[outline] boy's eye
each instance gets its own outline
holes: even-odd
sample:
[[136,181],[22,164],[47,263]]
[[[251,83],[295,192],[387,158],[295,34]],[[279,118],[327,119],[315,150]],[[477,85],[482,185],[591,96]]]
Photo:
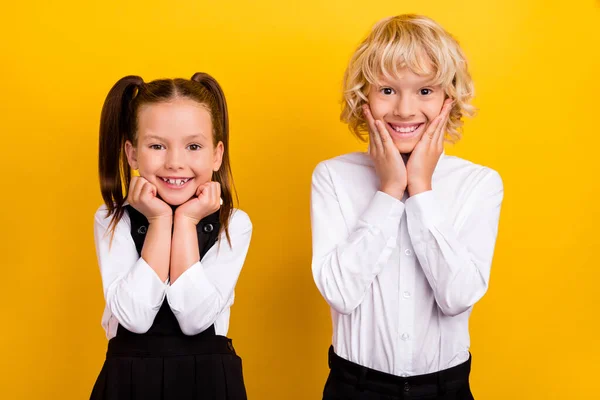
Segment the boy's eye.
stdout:
[[200,150],[201,148],[201,146],[197,144],[192,144],[188,146],[190,150],[195,151]]
[[427,88],[422,88],[424,89],[420,89],[420,94],[423,95],[428,95],[432,93],[433,91],[431,89]]
[[161,150],[163,148],[162,145],[158,144],[154,144],[149,146],[152,149],[157,150]]
[[382,87],[381,92],[385,95],[392,95],[394,92],[395,91],[391,88],[387,87],[383,88]]

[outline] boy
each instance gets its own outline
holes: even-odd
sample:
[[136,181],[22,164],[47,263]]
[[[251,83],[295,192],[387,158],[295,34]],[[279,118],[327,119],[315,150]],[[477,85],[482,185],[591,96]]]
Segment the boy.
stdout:
[[319,163],[313,174],[311,206],[313,241],[312,271],[317,287],[331,307],[333,326],[333,342],[329,352],[330,374],[324,390],[324,399],[394,399],[398,398],[473,399],[469,386],[470,363],[468,321],[473,306],[487,291],[503,193],[502,179],[495,171],[443,153],[443,140],[459,140],[463,116],[472,116],[473,84],[462,52],[457,42],[442,28],[429,18],[413,15],[402,15],[379,21],[353,55],[345,75],[343,120],[355,135],[364,140],[369,137],[369,153],[352,153]]

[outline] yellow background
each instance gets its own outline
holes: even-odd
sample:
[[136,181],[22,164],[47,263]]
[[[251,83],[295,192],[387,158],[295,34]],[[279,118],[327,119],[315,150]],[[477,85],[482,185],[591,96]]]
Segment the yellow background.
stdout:
[[93,214],[101,202],[97,174],[98,123],[101,106],[110,87],[122,76],[136,73],[148,80],[163,77],[189,77],[198,70],[212,73],[224,87],[230,107],[233,169],[242,206],[254,223],[254,238],[237,290],[230,333],[243,360],[249,399],[319,399],[327,373],[326,355],[331,333],[329,310],[313,284],[310,268],[309,196],[311,171],[320,160],[363,148],[338,120],[341,77],[352,51],[377,19],[411,11],[431,16],[458,37],[467,54],[476,84],[479,115],[466,124],[464,140],[446,152],[495,168],[505,180],[505,197],[490,290],[476,307],[471,320],[473,364],[472,386],[476,399],[589,399],[597,390],[600,353],[598,227],[600,104],[600,3],[596,1],[396,1],[155,1],[76,1],[9,1],[3,4],[0,19],[0,164],[2,175],[0,215],[3,282],[0,303],[0,399],[86,399],[104,360],[106,341],[100,322],[104,303],[92,236]]

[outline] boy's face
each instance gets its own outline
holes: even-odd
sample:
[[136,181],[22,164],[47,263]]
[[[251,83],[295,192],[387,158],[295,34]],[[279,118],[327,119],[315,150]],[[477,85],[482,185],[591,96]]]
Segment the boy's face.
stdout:
[[433,119],[438,116],[441,110],[446,96],[440,85],[434,86],[430,84],[433,77],[418,75],[406,67],[399,70],[398,74],[394,79],[386,78],[381,78],[377,84],[371,85],[368,95],[369,106],[374,119],[383,121],[397,149],[402,153],[411,153]]

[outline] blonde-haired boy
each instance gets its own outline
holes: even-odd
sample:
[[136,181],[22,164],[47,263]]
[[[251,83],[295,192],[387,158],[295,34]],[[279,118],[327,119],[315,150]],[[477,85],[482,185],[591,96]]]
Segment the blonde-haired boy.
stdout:
[[401,15],[379,21],[352,56],[344,77],[344,104],[341,118],[355,135],[369,143],[368,153],[352,153],[321,162],[313,172],[311,214],[313,238],[312,272],[317,286],[331,308],[333,327],[333,342],[329,354],[330,374],[324,390],[324,399],[393,399],[397,398],[472,399],[469,383],[470,364],[468,321],[473,306],[487,291],[503,193],[503,185],[499,174],[492,169],[443,154],[444,141],[453,142],[460,139],[463,116],[473,116],[473,85],[464,55],[456,40],[432,19],[416,15]]

